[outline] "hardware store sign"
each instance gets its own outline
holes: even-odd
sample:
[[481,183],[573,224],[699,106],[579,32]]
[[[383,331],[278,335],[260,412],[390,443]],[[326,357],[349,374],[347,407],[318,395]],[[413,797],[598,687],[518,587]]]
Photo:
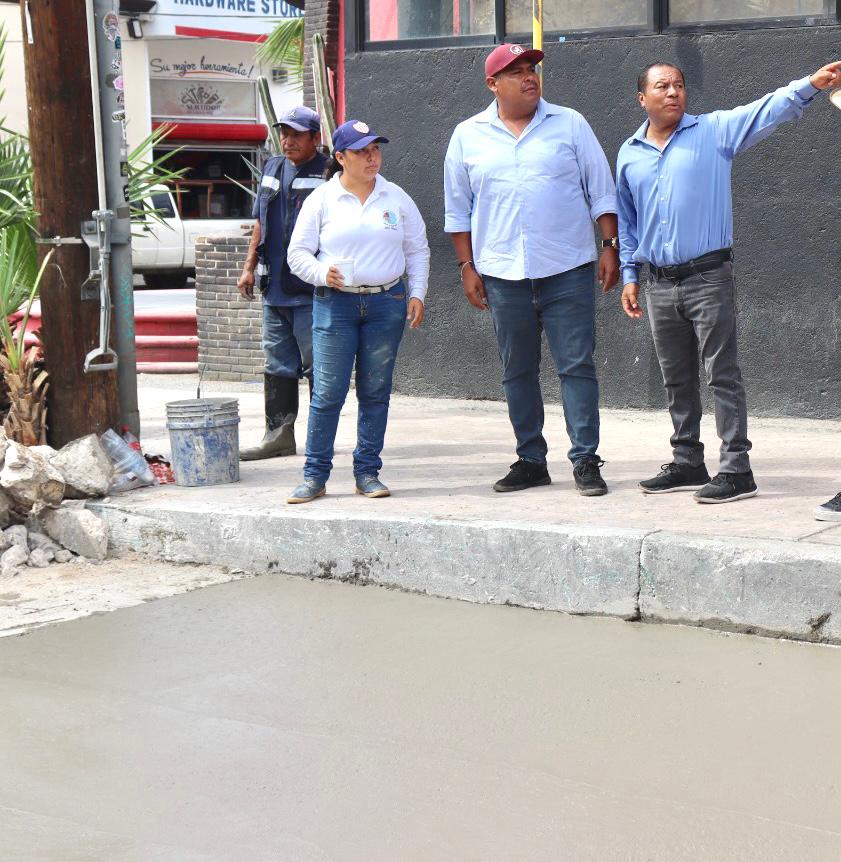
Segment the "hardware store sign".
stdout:
[[229,34],[256,35],[265,35],[269,33],[278,19],[300,18],[304,12],[284,0],[158,0],[150,21],[144,23],[144,33],[148,36],[181,35],[210,35],[214,32]]

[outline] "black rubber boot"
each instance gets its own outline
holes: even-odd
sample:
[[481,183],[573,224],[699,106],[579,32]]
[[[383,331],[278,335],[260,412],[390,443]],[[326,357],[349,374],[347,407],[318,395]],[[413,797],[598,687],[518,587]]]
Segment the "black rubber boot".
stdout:
[[295,455],[296,447],[294,432],[294,424],[297,416],[299,403],[298,379],[265,374],[264,379],[265,410],[266,416],[266,431],[261,443],[254,447],[240,451],[240,460],[247,461]]

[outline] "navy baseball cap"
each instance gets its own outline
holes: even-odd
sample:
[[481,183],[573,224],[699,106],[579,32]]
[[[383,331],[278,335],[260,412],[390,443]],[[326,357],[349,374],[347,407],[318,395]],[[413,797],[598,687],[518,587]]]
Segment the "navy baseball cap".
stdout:
[[332,139],[334,152],[348,150],[359,150],[374,142],[389,143],[388,139],[372,132],[366,123],[358,120],[350,120],[336,128]]
[[319,132],[321,128],[321,119],[318,113],[304,106],[297,106],[284,113],[273,126],[278,126],[285,125],[297,131],[302,132],[306,131],[313,132]]

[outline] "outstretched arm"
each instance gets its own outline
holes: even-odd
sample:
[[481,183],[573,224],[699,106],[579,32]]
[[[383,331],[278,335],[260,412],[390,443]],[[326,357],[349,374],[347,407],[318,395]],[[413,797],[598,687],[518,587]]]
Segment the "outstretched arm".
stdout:
[[782,123],[798,119],[819,91],[841,83],[841,60],[826,65],[809,77],[794,81],[753,102],[730,110],[716,111],[711,115],[716,123],[719,143],[732,157],[766,138]]

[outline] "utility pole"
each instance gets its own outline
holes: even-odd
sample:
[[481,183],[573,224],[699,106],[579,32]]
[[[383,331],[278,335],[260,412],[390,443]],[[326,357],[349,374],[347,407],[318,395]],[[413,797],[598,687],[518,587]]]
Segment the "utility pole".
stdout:
[[119,35],[119,0],[93,0],[102,136],[103,167],[108,209],[115,214],[112,224],[111,287],[114,309],[114,342],[119,359],[118,382],[121,424],[127,425],[136,435],[140,436],[140,420],[138,407],[130,212],[127,198],[128,170],[122,59]]
[[[117,370],[86,374],[83,369],[85,356],[99,344],[99,302],[82,300],[81,289],[90,272],[89,248],[79,241],[82,221],[89,221],[97,205],[97,176],[85,0],[21,0],[30,148],[34,172],[34,198],[41,241],[62,238],[41,283],[42,339],[46,367],[50,377],[48,441],[56,448],[86,433],[99,433],[119,423]],[[42,243],[43,253],[51,247]]]

